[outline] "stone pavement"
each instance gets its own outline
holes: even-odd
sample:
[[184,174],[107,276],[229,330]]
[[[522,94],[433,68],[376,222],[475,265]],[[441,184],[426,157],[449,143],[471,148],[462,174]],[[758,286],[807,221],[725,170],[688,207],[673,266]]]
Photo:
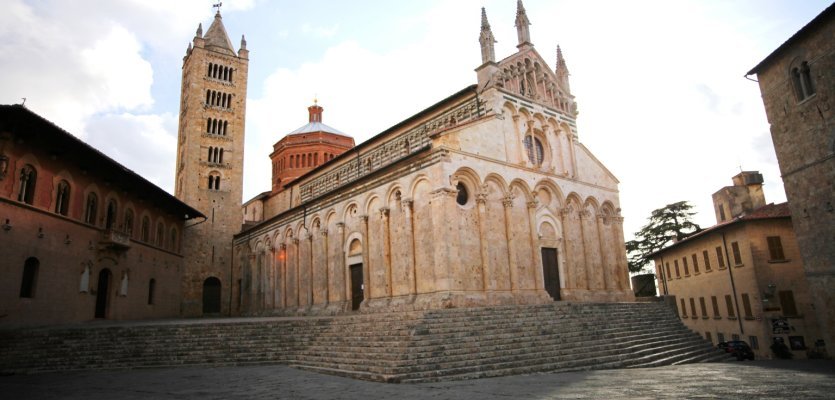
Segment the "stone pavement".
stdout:
[[698,398],[737,399],[835,399],[835,361],[805,360],[760,360],[740,362],[693,364],[656,368],[630,369],[563,373],[548,373],[487,379],[409,385],[375,383],[307,372],[283,366],[260,366],[209,368],[192,367],[173,369],[59,373],[35,375],[0,376],[0,399],[202,399],[365,399],[392,398],[403,399],[621,399]]

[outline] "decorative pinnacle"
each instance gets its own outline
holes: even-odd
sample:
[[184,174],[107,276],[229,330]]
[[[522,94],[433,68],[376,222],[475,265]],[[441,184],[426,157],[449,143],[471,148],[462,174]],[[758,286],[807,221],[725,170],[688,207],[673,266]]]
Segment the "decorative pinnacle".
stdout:
[[245,35],[242,35],[240,49],[245,51],[247,43],[245,37]]
[[195,35],[198,37],[202,37],[203,36],[203,32],[202,23],[199,23],[197,30]]
[[481,26],[482,30],[490,30],[490,26],[487,17],[485,7],[481,7]]

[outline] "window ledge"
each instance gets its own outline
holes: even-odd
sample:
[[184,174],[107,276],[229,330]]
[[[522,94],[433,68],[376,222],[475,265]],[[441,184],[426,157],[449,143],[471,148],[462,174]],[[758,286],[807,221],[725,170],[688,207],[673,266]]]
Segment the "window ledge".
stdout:
[[705,315],[701,317],[701,318],[705,320],[709,319],[709,317]]
[[700,318],[696,315],[691,316],[692,319],[698,319]]
[[697,276],[701,274],[700,272],[693,273],[695,274],[693,275]]
[[790,259],[776,259],[774,260],[768,260],[767,262],[770,264],[776,264],[783,263],[787,263],[791,261]]
[[798,104],[798,105],[802,105],[816,98],[817,91],[799,101]]
[[735,264],[734,267],[739,268],[739,267],[743,267],[744,265],[744,263],[738,263],[740,264]]
[[746,320],[754,320],[756,319],[752,316],[747,316],[743,318]]
[[718,320],[722,319],[722,317],[717,315],[718,316],[714,316],[713,319]]
[[731,316],[727,317],[729,320],[737,320],[737,318],[738,317]]
[[711,269],[707,269],[706,268],[705,273],[709,273],[714,271]]

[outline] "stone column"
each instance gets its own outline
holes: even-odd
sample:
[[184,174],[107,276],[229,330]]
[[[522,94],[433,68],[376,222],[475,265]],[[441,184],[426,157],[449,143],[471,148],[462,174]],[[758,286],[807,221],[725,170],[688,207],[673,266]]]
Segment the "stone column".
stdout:
[[[621,290],[628,290],[629,273],[628,270],[628,263],[625,252],[624,253],[618,252],[616,262],[617,271],[616,275],[618,278],[618,284],[617,288]],[[618,244],[624,243],[623,226],[623,217],[618,216],[612,218],[613,222],[613,227],[615,235],[615,239]]]
[[591,242],[587,237],[587,230],[584,226],[590,215],[590,214],[587,210],[583,209],[578,212],[580,229],[580,237],[583,248],[583,262],[586,281],[585,288],[587,290],[591,288],[591,282],[589,261],[590,259],[588,252],[588,248],[587,244]]
[[257,253],[249,254],[249,271],[248,278],[249,282],[248,293],[248,298],[246,310],[249,314],[253,311],[257,302],[257,292],[256,279],[258,266],[257,259]]
[[564,260],[562,261],[565,266],[564,270],[565,276],[563,281],[566,289],[572,289],[577,285],[574,281],[572,264],[575,256],[572,251],[570,241],[575,239],[568,238],[566,232],[572,210],[570,205],[559,210],[562,226],[562,232],[564,248]]
[[576,140],[576,136],[571,131],[567,131],[567,135],[569,146],[569,151],[572,171],[571,176],[573,178],[577,178],[577,163],[576,158],[574,141]]
[[524,142],[524,137],[526,132],[523,132],[519,124],[521,118],[521,114],[516,114],[512,116],[514,124],[514,142],[514,146],[518,160],[519,165],[527,165],[527,159],[525,155]]
[[531,259],[532,263],[531,268],[531,273],[533,274],[534,290],[544,290],[544,279],[542,271],[542,267],[541,252],[538,245],[538,238],[535,214],[536,209],[538,206],[538,201],[536,199],[527,203],[530,231]]
[[338,253],[340,256],[338,261],[335,266],[337,268],[341,268],[343,280],[342,285],[343,286],[342,293],[342,301],[345,302],[350,301],[348,294],[350,290],[350,283],[349,274],[347,270],[345,248],[345,226],[344,222],[336,222],[337,230],[337,235],[340,244]]
[[277,301],[277,297],[276,288],[277,290],[276,281],[277,277],[276,272],[276,255],[275,246],[271,243],[269,247],[270,260],[269,277],[269,288],[271,295],[267,298],[269,298],[269,304],[268,304],[271,309],[275,309]]
[[416,275],[415,248],[413,213],[413,200],[409,199],[403,199],[401,203],[405,214],[406,232],[408,236],[407,241],[409,245],[409,261],[408,265],[410,265],[412,273],[411,274],[412,279],[411,286],[411,294],[417,294]]
[[283,309],[287,309],[287,265],[286,244],[284,243],[280,243],[279,258],[281,262],[281,279],[282,283],[281,304]]
[[512,238],[511,223],[511,209],[513,206],[513,197],[509,195],[504,197],[502,201],[504,208],[504,217],[505,233],[508,245],[508,262],[511,291],[516,291],[518,283],[517,278],[517,261],[515,244]]
[[601,262],[603,284],[603,288],[607,290],[611,289],[611,285],[610,281],[611,277],[610,271],[612,267],[611,265],[607,265],[606,248],[605,238],[606,236],[604,215],[597,215],[597,227],[599,242],[599,251]]
[[365,299],[372,299],[371,274],[371,258],[369,252],[369,242],[368,215],[361,215],[360,217],[363,240],[363,283],[365,288],[364,293]]
[[322,237],[323,244],[325,276],[325,296],[324,300],[326,307],[329,303],[330,299],[330,283],[331,279],[330,275],[329,250],[328,229],[324,228],[319,232]]
[[379,210],[382,222],[383,236],[383,260],[385,267],[387,289],[386,291],[388,296],[392,298],[393,292],[391,256],[391,248],[389,219],[390,213],[389,207],[381,207]]
[[487,194],[485,189],[480,193],[476,194],[476,201],[478,213],[478,222],[481,264],[482,280],[482,290],[486,292],[489,286],[490,278],[488,275],[489,267],[488,262],[489,258],[488,249],[489,244],[487,239],[486,224],[487,223],[486,210]]
[[434,256],[435,266],[435,286],[438,291],[447,291],[453,289],[452,262],[453,251],[457,248],[457,229],[454,229],[452,222],[454,218],[452,215],[451,208],[454,204],[454,198],[457,194],[456,190],[447,187],[443,187],[431,192],[432,198],[431,206],[433,213],[433,237],[435,241],[435,252]]
[[313,252],[313,240],[314,236],[309,230],[306,238],[308,242],[309,262],[308,266],[309,270],[308,279],[308,305],[313,307],[315,298],[313,293],[314,283],[314,272],[315,270]]
[[301,277],[300,252],[300,240],[297,238],[293,238],[292,241],[295,246],[296,251],[295,252],[296,281],[295,284],[296,286],[297,308],[301,307],[301,293],[302,289],[300,275]]

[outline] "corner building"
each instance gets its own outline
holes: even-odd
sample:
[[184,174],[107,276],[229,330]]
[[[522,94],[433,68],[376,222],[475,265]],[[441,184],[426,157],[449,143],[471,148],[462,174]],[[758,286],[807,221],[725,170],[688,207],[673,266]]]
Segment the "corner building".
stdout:
[[478,81],[300,176],[272,196],[259,195],[246,204],[263,212],[234,238],[234,280],[241,280],[241,296],[232,302],[235,314],[304,314],[423,309],[506,304],[537,304],[555,300],[596,301],[631,301],[616,177],[579,141],[576,128],[577,107],[569,88],[567,64],[557,46],[556,69],[552,70],[531,43],[526,12],[520,0],[517,11],[518,52],[500,61],[495,61],[492,32],[483,9],[481,33],[482,65],[476,69]]
[[828,347],[830,356],[835,348],[835,226],[835,101],[835,16],[835,5],[831,5],[747,73],[757,76],[788,201],[793,216],[792,223],[797,234],[797,239],[817,318],[821,326],[824,341],[818,344]]
[[242,36],[239,50],[235,52],[218,12],[204,36],[201,23],[183,59],[183,69],[175,187],[175,196],[204,214],[206,219],[186,227],[183,239],[183,252],[186,258],[182,284],[182,316],[228,314],[232,295],[232,254],[231,237],[240,230],[241,223],[239,211],[241,207],[245,118],[249,52]]
[[187,261],[182,251],[182,236],[186,225],[203,216],[199,212],[82,141],[21,105],[0,105],[0,277],[0,327],[73,323],[98,319],[122,320],[178,317],[180,313],[181,285],[184,266]]

